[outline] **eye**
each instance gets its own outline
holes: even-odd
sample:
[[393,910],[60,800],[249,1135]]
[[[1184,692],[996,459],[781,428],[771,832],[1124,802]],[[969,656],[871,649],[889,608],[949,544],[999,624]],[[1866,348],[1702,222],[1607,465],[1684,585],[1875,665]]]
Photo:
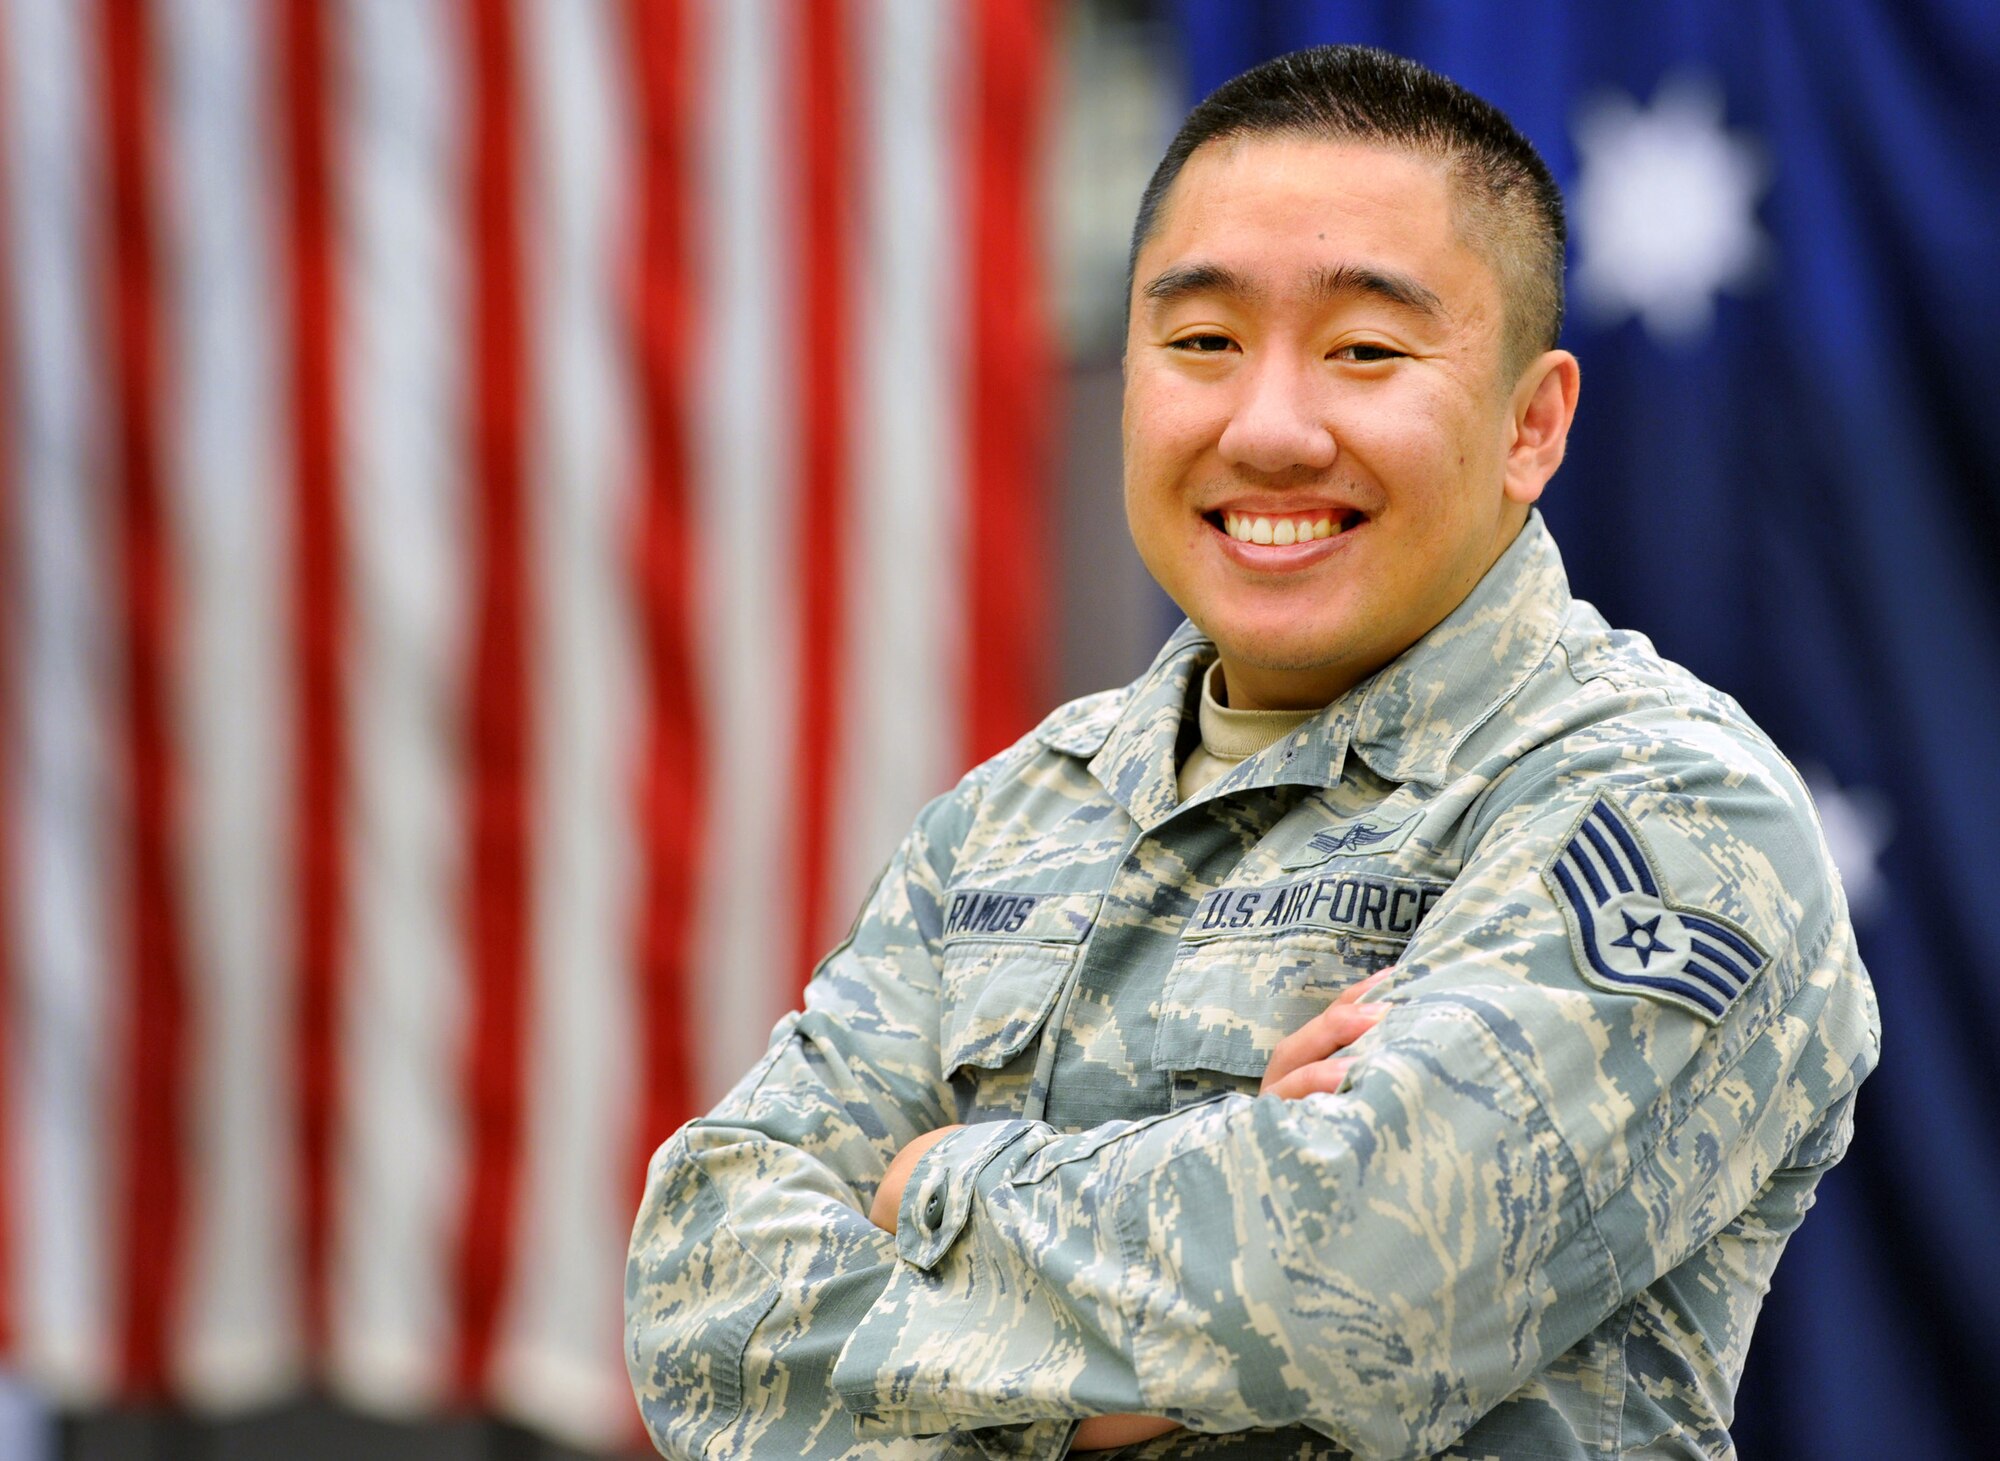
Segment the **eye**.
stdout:
[[1331,353],[1333,358],[1353,363],[1372,364],[1405,357],[1405,353],[1384,345],[1363,342],[1342,346]]
[[1204,332],[1181,337],[1169,342],[1169,348],[1189,353],[1210,354],[1222,353],[1232,348],[1234,343],[1227,335],[1211,332]]

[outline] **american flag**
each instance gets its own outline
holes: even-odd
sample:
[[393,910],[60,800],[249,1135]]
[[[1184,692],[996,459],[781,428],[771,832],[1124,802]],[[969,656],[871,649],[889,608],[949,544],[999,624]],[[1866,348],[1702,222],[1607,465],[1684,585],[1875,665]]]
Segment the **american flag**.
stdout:
[[1039,168],[1055,0],[5,0],[0,5],[0,1133],[0,1361],[73,1404],[149,1398],[224,1410],[318,1386],[375,1411],[480,1406],[587,1445],[633,1434],[619,1338],[623,1251],[648,1151],[747,1068],[920,804],[1046,709],[1043,530],[1053,371],[1039,270]]

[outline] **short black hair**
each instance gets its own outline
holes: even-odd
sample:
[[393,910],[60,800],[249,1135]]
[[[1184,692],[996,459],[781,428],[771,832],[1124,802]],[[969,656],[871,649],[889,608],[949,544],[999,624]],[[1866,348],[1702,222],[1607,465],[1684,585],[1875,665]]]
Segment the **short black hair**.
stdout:
[[1323,45],[1280,55],[1225,82],[1188,113],[1143,193],[1128,256],[1126,295],[1129,305],[1139,251],[1153,232],[1170,189],[1190,157],[1205,143],[1247,136],[1285,136],[1395,148],[1444,163],[1451,180],[1454,216],[1462,236],[1496,268],[1505,302],[1504,357],[1510,377],[1558,341],[1564,313],[1565,219],[1561,192],[1537,150],[1499,109],[1449,79],[1411,60],[1365,46]]

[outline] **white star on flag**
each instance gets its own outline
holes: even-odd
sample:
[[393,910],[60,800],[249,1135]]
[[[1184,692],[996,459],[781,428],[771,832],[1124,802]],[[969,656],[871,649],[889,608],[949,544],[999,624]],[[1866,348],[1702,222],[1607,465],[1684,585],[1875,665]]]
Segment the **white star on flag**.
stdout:
[[1719,290],[1738,292],[1755,277],[1768,245],[1754,218],[1755,204],[1769,183],[1763,151],[1745,137],[1724,129],[1722,93],[1711,79],[1685,74],[1663,81],[1648,109],[1622,93],[1602,94],[1580,106],[1571,126],[1580,157],[1580,175],[1570,200],[1579,253],[1575,277],[1580,303],[1606,325],[1637,314],[1657,342],[1687,342],[1708,332]]
[[1871,915],[1880,904],[1886,889],[1879,857],[1894,836],[1895,820],[1891,803],[1880,792],[1868,787],[1843,788],[1824,766],[1805,767],[1806,785],[1817,810],[1828,847],[1840,872],[1853,918],[1859,923]]

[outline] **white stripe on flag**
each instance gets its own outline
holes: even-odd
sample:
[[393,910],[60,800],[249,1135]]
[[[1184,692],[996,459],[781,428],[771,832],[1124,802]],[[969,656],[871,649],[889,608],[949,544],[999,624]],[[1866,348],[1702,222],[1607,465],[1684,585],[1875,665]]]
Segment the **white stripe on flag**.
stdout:
[[864,80],[861,177],[867,190],[867,232],[856,254],[860,383],[855,406],[851,590],[841,785],[834,824],[833,911],[843,927],[922,805],[956,779],[959,731],[957,666],[960,652],[959,505],[964,492],[959,227],[964,186],[955,88],[963,26],[950,10],[920,0],[867,0],[858,59]]
[[108,998],[112,979],[107,933],[124,886],[106,855],[105,769],[114,763],[107,607],[123,595],[109,586],[110,554],[98,483],[104,383],[89,359],[103,318],[92,262],[101,158],[91,98],[99,71],[73,0],[14,0],[5,33],[5,85],[11,319],[22,348],[13,373],[21,396],[14,477],[23,608],[11,664],[25,733],[20,782],[8,794],[19,837],[8,861],[18,881],[16,970],[23,1055],[16,1102],[26,1205],[16,1221],[23,1361],[46,1389],[67,1403],[87,1403],[105,1394],[115,1368],[109,1269],[116,1195],[111,1175],[118,1020]]
[[[583,1445],[620,1443],[631,1411],[619,1346],[619,1269],[634,1202],[633,1137],[679,1102],[683,1074],[706,1107],[754,1063],[799,974],[803,825],[830,809],[818,921],[842,927],[921,802],[950,783],[967,740],[969,546],[969,518],[971,391],[968,60],[982,9],[915,0],[686,0],[693,136],[683,199],[689,258],[634,215],[677,166],[634,145],[639,117],[679,134],[681,96],[632,91],[674,48],[634,50],[641,2],[343,0],[320,8],[331,63],[280,26],[289,6],[142,0],[129,12],[65,0],[0,0],[0,278],[18,407],[8,452],[5,793],[7,970],[15,982],[3,1196],[21,1342],[4,1360],[67,1401],[111,1396],[125,1339],[151,1340],[168,1299],[175,1398],[222,1410],[284,1395],[310,1369],[313,1122],[304,1057],[332,1048],[327,1382],[366,1410],[422,1414],[446,1400],[455,1360],[495,1410]],[[467,355],[475,278],[513,279],[512,236],[469,234],[469,99],[518,76],[503,92],[502,167],[519,160],[521,338],[532,352],[524,396],[528,562],[516,564],[506,462],[481,474]],[[132,1071],[148,1063],[128,992],[149,989],[170,1016],[184,967],[189,1028],[165,1078],[186,1077],[186,1213],[125,1336],[130,1263]],[[121,150],[154,250],[122,295],[109,288],[106,58],[159,127]],[[527,930],[475,960],[476,908],[469,845],[517,886],[513,777],[480,730],[530,750]],[[181,957],[149,963],[133,947],[132,808],[133,757],[183,795],[141,799],[181,859],[141,858],[148,913],[185,928]],[[145,414],[138,494],[118,497],[112,357],[122,297],[127,326],[162,349],[157,371],[127,383]],[[483,1008],[502,1086],[519,1073],[524,1124],[468,1121],[468,1021]],[[474,1136],[486,1131],[484,1171],[510,1210],[498,1266],[465,1259]],[[293,164],[328,141],[332,211],[287,214]],[[327,78],[326,126],[294,134],[286,89],[299,74]],[[331,396],[290,327],[331,305]],[[174,538],[119,556],[155,478]],[[467,45],[479,20],[520,26],[509,64]],[[152,565],[170,567],[174,614],[127,624],[158,605],[141,593]],[[817,585],[846,596],[806,619],[805,569],[840,551]],[[338,431],[334,475],[304,437],[294,414]],[[305,1039],[299,974],[336,1014]],[[702,782],[693,798],[658,760],[687,746]],[[477,619],[468,597],[487,565],[511,575]],[[468,655],[481,622],[505,643],[482,677]],[[332,233],[338,278],[292,273]],[[675,389],[685,368],[691,460],[683,483]],[[533,674],[531,726],[514,717],[514,664]],[[145,23],[149,55],[109,43],[121,18]],[[682,643],[695,654],[698,734],[689,734]],[[302,808],[341,842],[336,859],[300,834]],[[802,724],[831,736],[831,764],[799,754]],[[527,961],[517,1069],[511,977]],[[821,683],[800,649],[831,625]],[[496,1332],[462,1299],[502,1295]],[[512,412],[513,381],[487,377],[488,404]],[[129,714],[133,682],[172,725]],[[688,542],[642,537],[688,512]],[[840,113],[820,132],[801,111],[811,97]],[[833,190],[809,186],[808,159],[837,170]]]
[[701,180],[707,195],[696,267],[705,283],[698,338],[707,369],[697,372],[695,465],[702,670],[709,841],[703,864],[709,892],[698,901],[701,923],[686,1056],[697,1069],[697,1104],[706,1109],[756,1061],[773,1022],[790,1001],[792,935],[790,745],[795,709],[797,618],[792,590],[799,537],[812,541],[810,507],[796,498],[796,413],[790,398],[798,351],[841,348],[837,342],[799,340],[795,315],[792,132],[782,90],[790,11],[788,0],[709,0],[696,10],[697,35],[709,38],[715,59],[705,67]]
[[338,15],[349,92],[337,145],[350,256],[340,285],[352,331],[343,344],[339,391],[345,403],[343,477],[352,506],[353,780],[351,967],[344,993],[333,1267],[333,1378],[357,1401],[393,1411],[428,1406],[439,1398],[456,1328],[449,1283],[465,1165],[460,1076],[465,1016],[460,761],[464,634],[463,291],[467,274],[460,250],[459,39],[446,9],[398,0],[346,0]]
[[630,813],[636,670],[621,566],[629,549],[632,424],[609,263],[628,239],[625,78],[620,9],[535,0],[520,28],[523,92],[537,101],[530,121],[527,190],[542,203],[527,248],[539,368],[531,438],[540,634],[536,788],[538,882],[519,1262],[496,1365],[492,1401],[500,1411],[581,1446],[610,1448],[627,1440],[631,1404],[620,1342],[623,1252],[631,1221],[629,1124],[635,1071],[632,960],[634,846]]
[[288,975],[280,916],[289,906],[288,681],[282,659],[288,527],[281,362],[271,324],[285,317],[271,271],[270,139],[278,136],[259,11],[192,0],[170,0],[161,8],[162,109],[181,197],[167,214],[182,229],[165,298],[177,311],[164,337],[173,349],[180,429],[172,434],[185,682],[180,707],[188,855],[190,1040],[188,1261],[174,1359],[190,1399],[210,1407],[246,1405],[275,1398],[297,1377],[296,1270],[289,1219],[295,1194]]

